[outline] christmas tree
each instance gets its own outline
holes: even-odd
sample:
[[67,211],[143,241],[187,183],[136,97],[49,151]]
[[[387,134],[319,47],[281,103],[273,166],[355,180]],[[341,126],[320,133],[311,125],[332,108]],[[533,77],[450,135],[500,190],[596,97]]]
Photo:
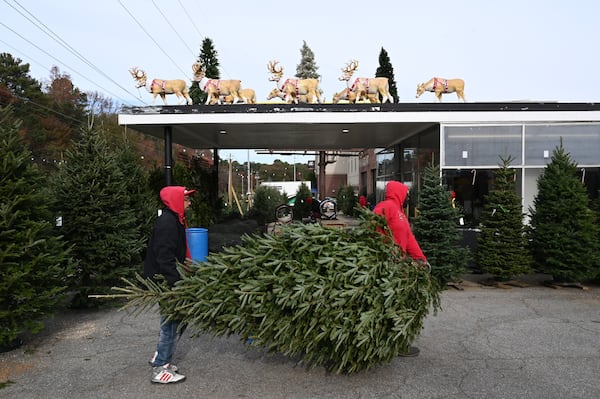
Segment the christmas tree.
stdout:
[[527,239],[523,222],[524,215],[522,211],[521,199],[516,190],[516,171],[510,167],[513,157],[501,157],[500,167],[495,173],[494,186],[489,194],[485,196],[485,202],[480,220],[481,230],[475,255],[476,261],[481,270],[492,275],[494,280],[507,281],[519,275],[531,272],[532,260],[527,247]]
[[[162,313],[181,321],[197,333],[211,332],[215,335],[237,334],[245,342],[252,335],[252,345],[263,346],[274,352],[300,358],[308,366],[322,365],[335,372],[351,373],[368,369],[381,362],[388,362],[407,350],[422,328],[424,319],[431,309],[439,309],[439,287],[435,279],[425,270],[415,267],[410,260],[404,258],[394,243],[384,218],[363,210],[361,226],[345,229],[326,227],[316,224],[294,223],[284,226],[278,235],[245,235],[242,245],[226,248],[224,252],[210,254],[205,262],[192,264],[190,273],[180,269],[185,277],[171,289],[141,278],[115,290],[139,311],[151,309],[160,302]],[[378,233],[377,228],[384,228],[385,234]]]
[[442,286],[452,283],[459,283],[466,270],[470,254],[468,247],[460,247],[461,234],[458,228],[458,221],[461,216],[459,210],[452,205],[452,193],[442,184],[439,166],[432,164],[425,168],[422,190],[419,194],[418,207],[419,215],[413,223],[413,231],[432,268],[432,273]]
[[3,160],[0,165],[0,348],[9,348],[16,342],[18,335],[26,331],[37,332],[42,328],[41,318],[53,312],[63,298],[67,285],[67,278],[74,271],[68,249],[54,227],[55,221],[49,208],[52,198],[44,188],[46,179],[33,162],[31,152],[27,149],[18,134],[20,123],[12,119],[12,108],[0,108],[0,151]]
[[73,307],[84,307],[98,305],[97,301],[90,299],[88,295],[106,292],[120,281],[121,277],[132,276],[139,266],[134,264],[143,248],[142,230],[145,225],[140,224],[139,209],[133,208],[130,176],[123,173],[126,169],[118,160],[128,159],[111,150],[104,139],[101,130],[88,129],[82,132],[80,141],[74,143],[74,147],[66,152],[65,161],[60,167],[53,183],[53,194],[59,207],[57,210],[63,219],[62,233],[69,244],[73,245],[73,253],[78,263],[78,271],[72,282],[75,295],[73,301]]
[[530,247],[533,255],[536,268],[545,273],[550,274],[556,283],[580,283],[597,275],[599,267],[598,252],[598,227],[594,214],[587,205],[589,201],[585,187],[577,175],[577,166],[563,147],[561,139],[560,145],[553,150],[551,161],[537,181],[538,193],[534,200],[534,207],[530,209],[531,221]]

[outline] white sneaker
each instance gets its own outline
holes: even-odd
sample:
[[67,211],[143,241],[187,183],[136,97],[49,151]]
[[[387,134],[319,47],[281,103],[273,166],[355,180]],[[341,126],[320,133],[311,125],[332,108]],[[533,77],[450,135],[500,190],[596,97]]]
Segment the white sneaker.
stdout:
[[186,378],[185,376],[177,373],[171,369],[169,364],[161,366],[153,367],[153,371],[152,375],[151,382],[156,383],[168,384],[169,383],[174,383],[182,381]]
[[[168,364],[164,366],[167,367],[171,370],[175,372],[176,372],[179,370],[177,366],[173,364]],[[153,366],[152,365],[156,359],[158,352],[155,352],[153,356],[148,362],[151,366]]]

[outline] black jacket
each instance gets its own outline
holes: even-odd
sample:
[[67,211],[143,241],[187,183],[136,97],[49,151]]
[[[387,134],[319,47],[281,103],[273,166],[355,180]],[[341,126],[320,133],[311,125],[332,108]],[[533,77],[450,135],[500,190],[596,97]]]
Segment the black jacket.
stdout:
[[162,214],[156,221],[150,238],[144,263],[144,272],[143,276],[154,280],[154,276],[158,274],[163,275],[171,286],[177,281],[181,279],[181,276],[177,269],[177,262],[184,264],[186,259],[187,243],[185,233],[185,228],[179,221],[178,215],[170,209],[164,209]]

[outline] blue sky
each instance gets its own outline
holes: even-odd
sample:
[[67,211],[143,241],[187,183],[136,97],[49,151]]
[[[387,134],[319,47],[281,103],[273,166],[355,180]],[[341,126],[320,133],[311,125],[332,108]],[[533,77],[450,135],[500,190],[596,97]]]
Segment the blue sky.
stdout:
[[[2,0],[0,4],[0,52],[7,52],[31,65],[31,76],[43,82],[48,82],[50,68],[56,65],[83,91],[98,91],[127,105],[151,104],[150,93],[136,89],[128,70],[135,65],[145,70],[150,78],[191,80],[191,66],[199,54],[204,37],[212,38],[221,66],[221,78],[241,79],[243,87],[255,88],[259,102],[264,100],[274,84],[268,80],[267,62],[277,59],[287,75],[295,74],[303,41],[312,49],[326,100],[330,101],[333,93],[345,87],[338,79],[343,66],[352,59],[360,61],[356,76],[374,77],[381,47],[389,53],[401,102],[434,102],[431,92],[415,99],[416,85],[435,76],[465,79],[465,95],[468,102],[512,101],[600,102],[600,87],[596,81],[600,58],[596,42],[600,36],[600,2],[591,0],[569,1],[545,0],[489,2],[472,0],[442,1],[378,1],[371,6],[365,1],[323,1],[305,0],[301,2],[231,0],[223,2],[206,2],[187,0],[108,0],[101,2],[79,1]],[[222,156],[232,153],[241,162],[247,161],[247,151],[225,151]],[[250,150],[251,162],[269,162],[273,157],[257,155]],[[455,94],[446,94],[443,102],[456,102]],[[169,104],[176,104],[176,98],[170,97]],[[292,163],[291,157],[278,157]]]

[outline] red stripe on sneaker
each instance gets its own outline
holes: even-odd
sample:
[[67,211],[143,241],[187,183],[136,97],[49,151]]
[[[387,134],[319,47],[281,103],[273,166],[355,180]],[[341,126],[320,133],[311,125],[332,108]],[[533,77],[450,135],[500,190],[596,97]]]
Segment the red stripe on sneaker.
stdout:
[[167,382],[171,380],[172,376],[171,374],[163,371],[161,377],[160,375],[160,379],[161,381],[165,381]]

